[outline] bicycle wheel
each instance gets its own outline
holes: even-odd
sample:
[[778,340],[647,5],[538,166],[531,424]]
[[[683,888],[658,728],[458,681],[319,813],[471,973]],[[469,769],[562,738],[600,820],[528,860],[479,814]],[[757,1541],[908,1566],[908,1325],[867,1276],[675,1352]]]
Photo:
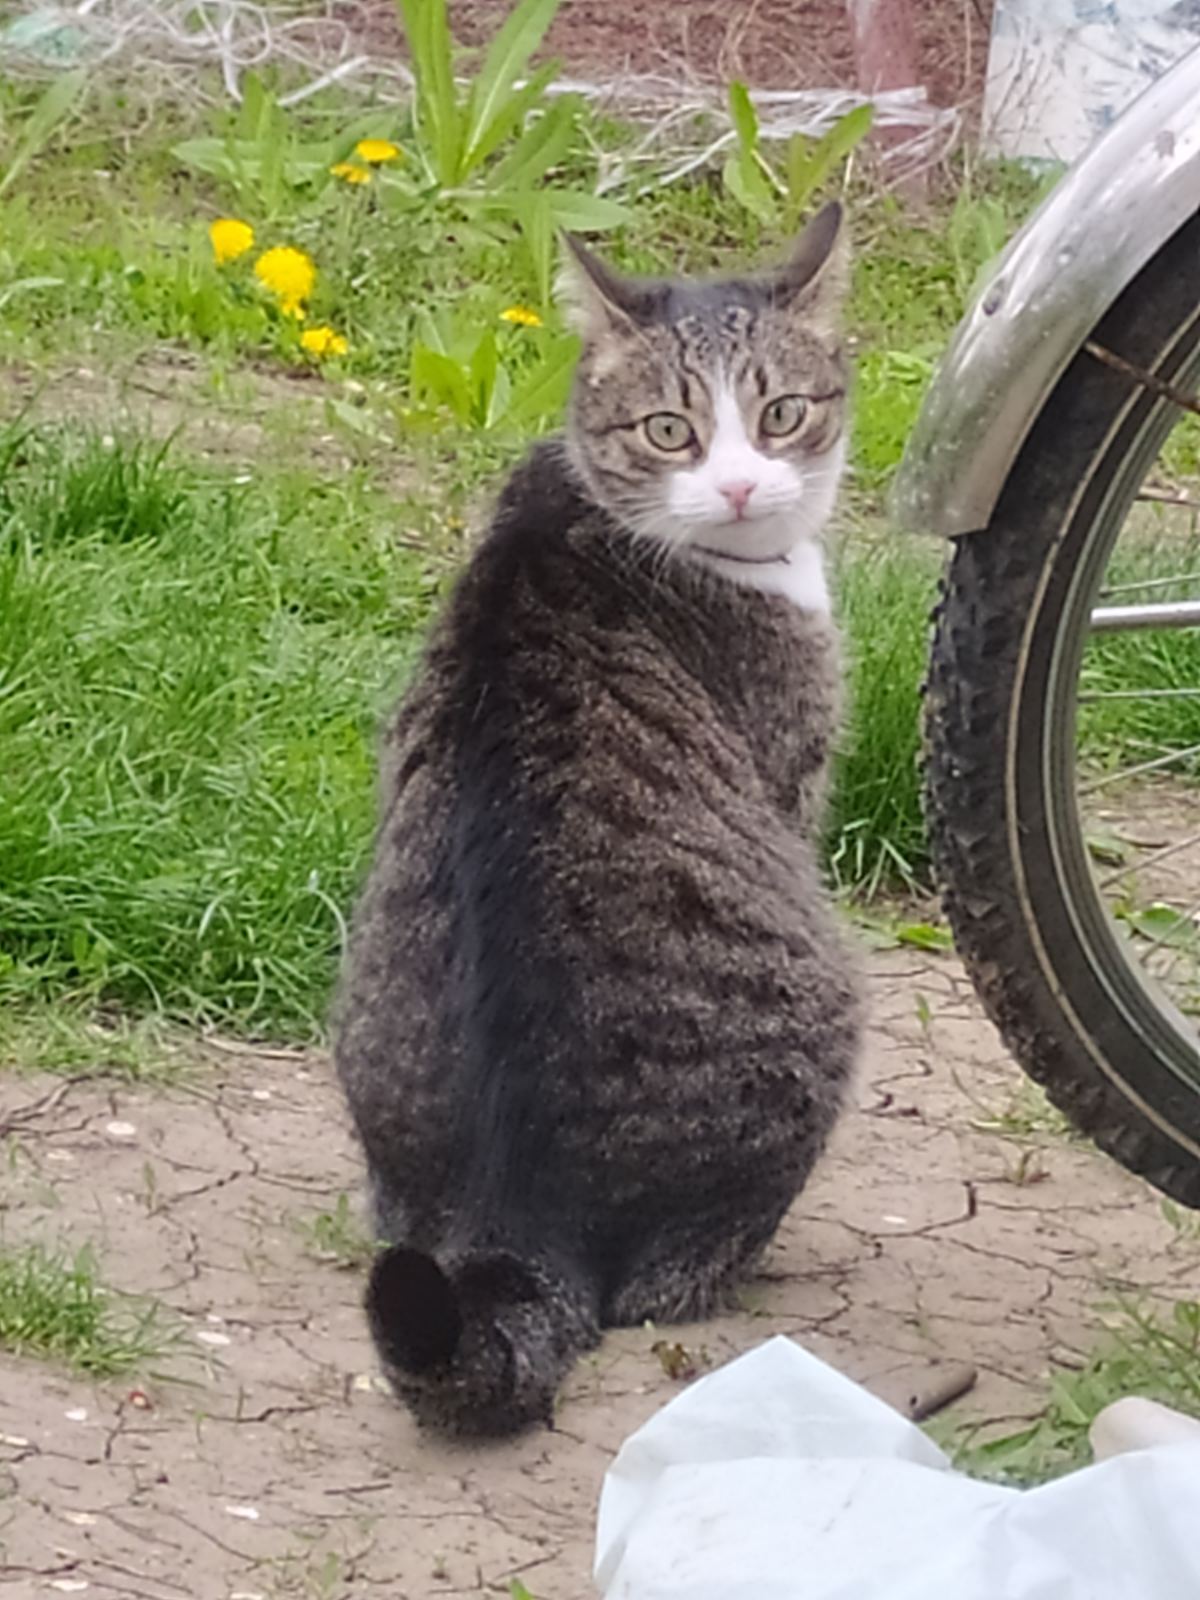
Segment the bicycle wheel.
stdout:
[[933,854],[955,940],[986,1008],[1020,1063],[1076,1125],[1116,1159],[1179,1201],[1200,1207],[1200,529],[1200,422],[1163,394],[1193,394],[1200,377],[1200,217],[1175,234],[1115,304],[1060,381],[1019,455],[988,529],[956,540],[936,613],[925,712],[926,802]]

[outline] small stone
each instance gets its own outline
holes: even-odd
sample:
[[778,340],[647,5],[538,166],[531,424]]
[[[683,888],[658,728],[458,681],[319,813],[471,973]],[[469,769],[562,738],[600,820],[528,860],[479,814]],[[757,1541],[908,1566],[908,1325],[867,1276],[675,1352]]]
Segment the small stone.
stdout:
[[271,1091],[264,1089],[256,1089],[251,1091],[251,1098],[260,1101],[269,1101],[271,1098]]
[[90,1513],[69,1511],[63,1513],[65,1520],[76,1526],[95,1526],[98,1520],[96,1516]]
[[0,1434],[0,1443],[13,1448],[25,1448],[29,1446],[30,1442],[27,1438],[18,1435]]
[[72,1161],[74,1158],[71,1152],[63,1150],[52,1150],[47,1153],[47,1160],[63,1163]]
[[66,1411],[65,1416],[67,1420],[77,1423],[82,1423],[87,1421],[88,1417],[88,1412],[86,1408],[82,1407],[77,1407]]
[[228,1346],[232,1342],[228,1335],[212,1330],[198,1330],[195,1336],[197,1340],[211,1346]]
[[63,1578],[50,1579],[49,1587],[60,1592],[79,1592],[86,1591],[89,1587],[88,1581],[83,1579]]
[[106,1132],[115,1139],[125,1140],[135,1138],[137,1130],[135,1125],[126,1121],[114,1120],[106,1124]]
[[227,1505],[225,1509],[226,1513],[241,1520],[255,1521],[259,1520],[260,1514],[257,1508],[250,1506],[239,1506]]
[[883,1222],[891,1225],[900,1226],[904,1226],[908,1225],[908,1219],[903,1216],[892,1214],[885,1214],[882,1218]]

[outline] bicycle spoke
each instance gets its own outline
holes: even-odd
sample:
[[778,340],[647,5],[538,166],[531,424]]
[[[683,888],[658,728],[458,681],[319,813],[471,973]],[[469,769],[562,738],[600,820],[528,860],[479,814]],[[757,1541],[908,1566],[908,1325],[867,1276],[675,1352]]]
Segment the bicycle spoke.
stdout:
[[1173,764],[1200,754],[1200,743],[1172,751],[1153,759],[1126,767],[1112,773],[1105,774],[1079,787],[1078,792],[1081,797],[1096,793],[1122,780],[1152,772],[1161,771]]
[[1144,487],[1134,498],[1139,501],[1200,510],[1200,501],[1179,493],[1150,487]]
[[1099,596],[1106,599],[1117,595],[1146,591],[1196,582],[1200,581],[1200,572],[1193,572],[1176,576],[1148,579],[1103,586]]
[[1123,866],[1099,879],[1099,886],[1103,890],[1135,873],[1156,865],[1185,850],[1200,843],[1200,831],[1170,844],[1158,848],[1137,861]]
[[1078,698],[1079,704],[1088,704],[1106,701],[1132,701],[1200,698],[1200,688],[1177,688],[1175,689],[1149,689],[1092,691],[1080,693]]

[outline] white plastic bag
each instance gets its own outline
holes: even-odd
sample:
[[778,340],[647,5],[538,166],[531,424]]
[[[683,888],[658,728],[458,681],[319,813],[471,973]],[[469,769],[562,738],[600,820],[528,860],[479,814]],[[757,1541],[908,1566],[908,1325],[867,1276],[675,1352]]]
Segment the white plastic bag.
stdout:
[[1200,1442],[1179,1442],[1124,1454],[1028,1492],[976,1482],[952,1471],[944,1454],[902,1416],[786,1339],[777,1338],[692,1386],[627,1440],[606,1477],[599,1510],[595,1577],[606,1600],[1141,1600],[1197,1600],[1200,1594]]

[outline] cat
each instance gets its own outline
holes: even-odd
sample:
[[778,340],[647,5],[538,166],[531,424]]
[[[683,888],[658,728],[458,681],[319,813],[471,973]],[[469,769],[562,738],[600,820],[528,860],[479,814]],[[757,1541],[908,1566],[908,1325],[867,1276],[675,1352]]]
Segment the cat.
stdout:
[[366,1297],[367,1318],[388,1377],[419,1423],[457,1434],[503,1434],[549,1420],[563,1375],[606,1327],[707,1316],[754,1264],[809,1175],[844,1099],[859,1037],[859,987],[815,864],[825,771],[837,725],[840,672],[819,541],[842,475],[846,370],[837,329],[845,270],[840,207],[831,204],[810,221],[786,264],[773,273],[711,284],[625,279],[572,239],[573,318],[583,337],[564,439],[539,443],[507,482],[492,523],[434,628],[423,662],[384,741],[381,819],[373,862],[353,924],[335,1023],[335,1061],[367,1160],[378,1239]]

